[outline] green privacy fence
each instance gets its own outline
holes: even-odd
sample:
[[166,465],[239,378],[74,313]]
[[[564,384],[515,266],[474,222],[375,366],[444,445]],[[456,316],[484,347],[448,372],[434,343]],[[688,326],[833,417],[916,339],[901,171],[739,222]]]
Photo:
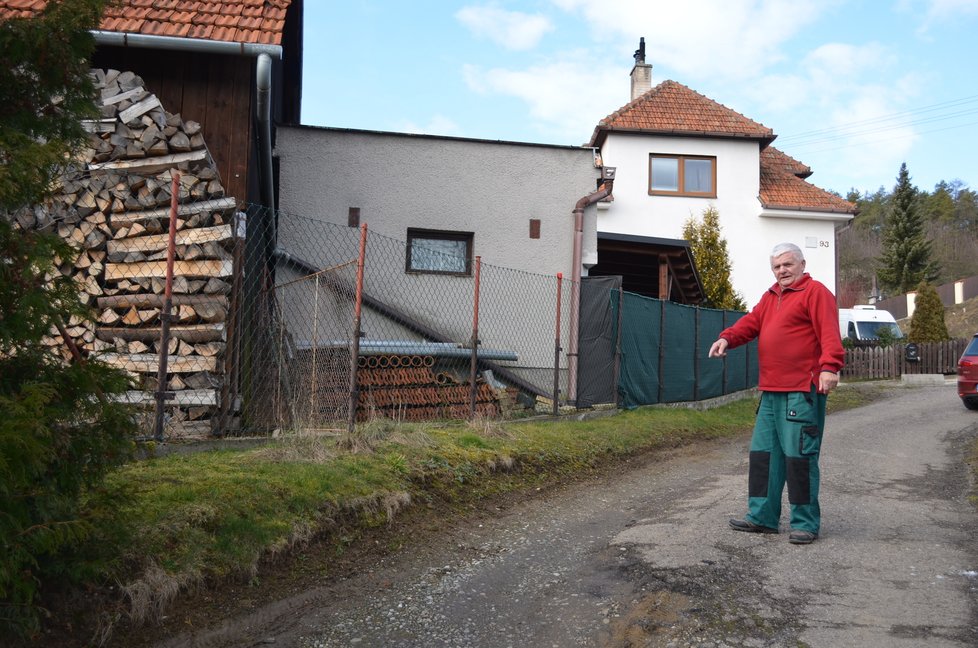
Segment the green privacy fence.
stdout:
[[[709,359],[708,350],[720,332],[743,316],[742,312],[711,309],[683,305],[626,292],[611,291],[611,321],[618,344],[618,374],[617,387],[619,404],[624,407],[663,403],[705,400],[756,386],[758,377],[756,341],[728,352],[726,359]],[[620,321],[620,337],[617,327]]]

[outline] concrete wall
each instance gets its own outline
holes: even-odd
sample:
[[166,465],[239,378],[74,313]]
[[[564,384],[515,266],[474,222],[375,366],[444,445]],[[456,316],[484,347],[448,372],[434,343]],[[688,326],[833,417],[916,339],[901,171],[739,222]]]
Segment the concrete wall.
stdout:
[[[726,239],[732,266],[732,285],[742,295],[750,307],[774,281],[769,266],[769,252],[778,242],[795,242],[805,253],[808,272],[835,292],[836,272],[834,226],[839,215],[804,212],[763,210],[759,200],[759,144],[752,141],[673,137],[611,133],[600,151],[605,165],[617,167],[613,205],[598,214],[597,231],[655,237],[681,239],[683,226],[690,217],[701,218],[703,212],[712,204],[719,212],[722,235]],[[716,156],[717,198],[648,195],[649,153]]]
[[[307,127],[279,127],[275,154],[280,158],[280,210],[346,225],[349,207],[360,207],[362,220],[371,230],[404,241],[408,227],[474,232],[474,253],[492,264],[539,273],[563,272],[570,277],[573,237],[572,210],[577,199],[595,190],[600,171],[594,167],[591,149]],[[541,238],[529,239],[529,219],[541,219]]]

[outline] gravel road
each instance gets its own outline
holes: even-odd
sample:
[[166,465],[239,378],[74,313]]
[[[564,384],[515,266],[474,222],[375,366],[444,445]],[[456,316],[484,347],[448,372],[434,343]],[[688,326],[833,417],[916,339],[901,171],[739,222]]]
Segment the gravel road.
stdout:
[[726,520],[746,510],[747,438],[687,449],[661,461],[624,464],[618,474],[544,495],[463,528],[447,530],[439,540],[385,560],[359,576],[282,601],[226,624],[220,632],[172,639],[165,646],[411,647],[504,648],[575,647],[844,647],[931,648],[978,646],[978,513],[968,498],[971,486],[963,459],[978,431],[978,415],[962,408],[951,384],[894,388],[892,396],[869,406],[829,416],[822,458],[822,537],[811,546],[789,545],[784,525],[780,535],[757,535],[729,531]]

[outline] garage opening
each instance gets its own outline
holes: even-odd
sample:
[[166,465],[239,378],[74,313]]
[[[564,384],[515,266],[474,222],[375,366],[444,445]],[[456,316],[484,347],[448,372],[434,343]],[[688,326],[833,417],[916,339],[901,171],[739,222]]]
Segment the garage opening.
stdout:
[[589,270],[588,276],[621,276],[623,290],[649,297],[690,305],[702,305],[705,297],[688,242],[681,240],[599,232],[597,236],[598,263]]

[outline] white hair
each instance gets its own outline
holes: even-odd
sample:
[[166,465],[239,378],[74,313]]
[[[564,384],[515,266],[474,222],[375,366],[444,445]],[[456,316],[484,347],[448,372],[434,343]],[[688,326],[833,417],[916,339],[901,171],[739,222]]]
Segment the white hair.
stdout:
[[786,242],[777,244],[772,250],[771,257],[773,259],[787,253],[792,253],[798,261],[804,261],[804,255],[801,249],[796,244]]

